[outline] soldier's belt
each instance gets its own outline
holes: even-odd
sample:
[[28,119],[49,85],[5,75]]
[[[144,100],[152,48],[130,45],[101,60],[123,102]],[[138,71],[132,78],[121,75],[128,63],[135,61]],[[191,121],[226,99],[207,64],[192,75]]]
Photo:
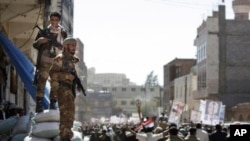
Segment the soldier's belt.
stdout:
[[66,87],[70,89],[72,88],[72,84],[65,82],[59,82],[59,86]]

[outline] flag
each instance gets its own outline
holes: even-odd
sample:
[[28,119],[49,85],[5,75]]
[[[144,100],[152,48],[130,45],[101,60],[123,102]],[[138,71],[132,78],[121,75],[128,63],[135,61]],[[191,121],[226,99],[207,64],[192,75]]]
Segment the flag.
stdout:
[[154,127],[154,121],[156,121],[152,118],[149,118],[148,120],[142,123],[137,127],[136,127],[135,131],[139,131],[143,129],[143,125],[145,128],[150,128]]

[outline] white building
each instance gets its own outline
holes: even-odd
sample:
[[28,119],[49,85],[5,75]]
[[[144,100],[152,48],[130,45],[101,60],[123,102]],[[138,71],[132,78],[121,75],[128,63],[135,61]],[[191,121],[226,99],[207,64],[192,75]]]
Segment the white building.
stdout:
[[158,113],[158,108],[161,107],[162,103],[162,89],[160,86],[152,87],[147,87],[147,88],[140,86],[122,86],[114,87],[110,86],[110,87],[109,87],[98,86],[90,88],[99,91],[108,91],[112,93],[113,97],[113,109],[119,108],[129,115],[132,115],[132,113],[137,113],[137,108],[135,102],[136,100],[140,100],[142,104],[141,107],[141,112],[145,115],[151,116],[152,115],[157,115]]
[[174,101],[178,101],[184,103],[186,106],[182,115],[182,118],[183,122],[187,122],[183,119],[189,120],[191,111],[194,110],[198,111],[199,105],[199,100],[195,100],[193,97],[193,92],[197,90],[197,70],[197,66],[192,67],[192,68],[190,73],[181,77],[175,79],[174,82],[175,89],[174,90]]
[[107,86],[111,86],[115,87],[116,86],[120,86],[135,85],[134,83],[130,82],[130,81],[126,76],[125,74],[119,73],[97,73],[95,72],[95,68],[92,68],[88,69],[88,76],[87,81],[88,79],[88,86],[97,85]]

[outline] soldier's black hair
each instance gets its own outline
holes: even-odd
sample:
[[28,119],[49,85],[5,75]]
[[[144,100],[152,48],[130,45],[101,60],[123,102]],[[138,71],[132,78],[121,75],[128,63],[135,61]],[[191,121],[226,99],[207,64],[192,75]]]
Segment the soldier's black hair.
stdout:
[[61,14],[57,12],[52,12],[50,15],[50,19],[52,16],[57,17],[60,19],[61,19]]

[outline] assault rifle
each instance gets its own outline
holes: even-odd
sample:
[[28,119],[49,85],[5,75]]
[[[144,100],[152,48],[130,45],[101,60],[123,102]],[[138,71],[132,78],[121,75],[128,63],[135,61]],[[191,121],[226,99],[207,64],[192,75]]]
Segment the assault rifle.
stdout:
[[38,28],[43,37],[44,37],[50,40],[51,41],[51,45],[54,47],[58,47],[58,48],[62,49],[62,44],[57,41],[57,36],[54,36],[53,33],[50,32],[49,29],[42,30],[37,24],[35,27],[36,28]]
[[80,89],[84,95],[85,96],[86,96],[86,92],[82,84],[81,83],[81,82],[78,76],[77,75],[76,71],[73,69],[69,70],[69,71],[75,78],[73,82],[72,93],[73,91],[74,96],[76,96],[75,90],[76,86],[77,88],[81,88]]

